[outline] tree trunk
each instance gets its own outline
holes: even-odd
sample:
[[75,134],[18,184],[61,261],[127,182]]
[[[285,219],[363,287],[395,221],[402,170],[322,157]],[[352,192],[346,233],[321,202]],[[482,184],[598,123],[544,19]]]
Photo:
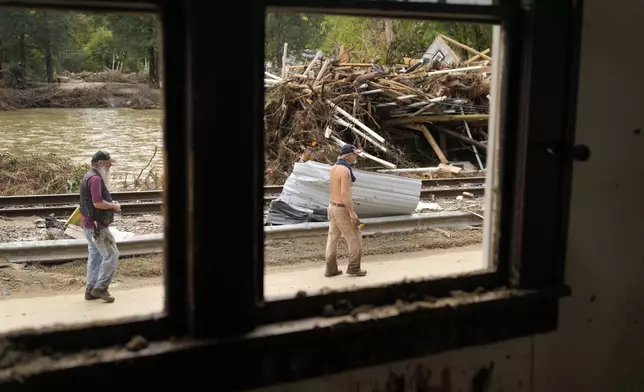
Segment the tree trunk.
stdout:
[[393,20],[387,19],[384,21],[385,27],[385,31],[386,47],[384,63],[387,64],[392,64],[391,57],[391,50],[394,37],[393,24]]
[[154,46],[150,46],[148,50],[149,69],[150,69],[149,76],[148,74],[149,85],[154,88],[159,88],[158,74],[157,69],[158,71],[158,65],[157,60],[158,60]]
[[54,83],[53,67],[53,63],[51,49],[51,43],[47,40],[45,47],[45,57],[46,77],[47,83]]
[[20,61],[21,65],[26,66],[26,57],[25,32],[20,35],[19,47],[19,51]]

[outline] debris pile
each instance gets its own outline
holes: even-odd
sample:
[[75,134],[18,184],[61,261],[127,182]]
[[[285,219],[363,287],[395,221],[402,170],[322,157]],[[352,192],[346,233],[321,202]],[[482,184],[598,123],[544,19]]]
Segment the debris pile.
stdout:
[[0,111],[33,108],[107,108],[124,107],[136,109],[151,109],[159,106],[159,94],[155,94],[152,90],[146,87],[129,89],[118,87],[118,85],[95,85],[84,87],[70,83],[75,88],[64,88],[57,86],[52,86],[24,89],[0,89]]
[[480,167],[485,160],[491,76],[489,62],[479,65],[435,70],[436,64],[425,63],[403,70],[394,68],[387,70],[378,64],[340,63],[322,59],[318,56],[310,64],[286,67],[280,76],[265,71],[265,105],[264,112],[265,134],[266,184],[283,183],[291,171],[294,163],[310,159],[331,164],[337,158],[338,146],[349,142],[368,152],[369,165],[390,169],[445,164],[455,160],[470,160],[475,153]]
[[79,191],[80,180],[89,168],[87,164],[76,165],[68,158],[53,154],[30,155],[17,157],[9,153],[0,153],[0,196],[51,194],[70,193]]
[[56,76],[57,81],[61,83],[78,83],[82,82],[93,83],[99,82],[104,83],[116,83],[139,84],[147,84],[148,76],[143,73],[126,73],[116,70],[105,69],[103,72],[90,72],[86,71],[75,73],[66,71],[57,73]]

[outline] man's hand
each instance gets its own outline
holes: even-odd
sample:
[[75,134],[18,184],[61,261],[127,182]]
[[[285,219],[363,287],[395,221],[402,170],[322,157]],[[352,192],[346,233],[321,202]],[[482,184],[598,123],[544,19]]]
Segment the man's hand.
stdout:
[[121,207],[119,203],[115,201],[112,202],[114,206],[114,211],[119,212],[121,212]]
[[350,213],[350,218],[352,223],[354,224],[358,224],[359,220],[359,219],[358,215],[354,212]]

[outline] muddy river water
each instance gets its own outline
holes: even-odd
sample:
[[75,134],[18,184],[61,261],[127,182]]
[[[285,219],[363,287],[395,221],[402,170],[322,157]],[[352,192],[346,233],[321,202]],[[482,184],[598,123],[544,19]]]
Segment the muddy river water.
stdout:
[[163,164],[162,159],[162,132],[163,110],[110,109],[102,108],[99,109],[32,109],[12,111],[0,111],[0,152],[9,152],[15,155],[53,153],[67,156],[77,163],[89,163],[92,154],[100,149],[108,151],[117,162],[113,169],[114,174],[119,177],[138,172],[147,164],[157,147],[157,153],[150,166],[162,171]]

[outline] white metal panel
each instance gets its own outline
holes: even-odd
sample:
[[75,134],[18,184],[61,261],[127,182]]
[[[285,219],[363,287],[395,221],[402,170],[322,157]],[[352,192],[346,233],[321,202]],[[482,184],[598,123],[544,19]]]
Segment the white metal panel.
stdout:
[[[353,198],[358,215],[365,218],[370,217],[401,215],[412,214],[417,207],[420,197],[422,182],[417,179],[407,178],[395,175],[368,172],[354,169],[356,179],[352,189]],[[330,186],[329,177],[331,165],[310,161],[305,163],[295,163],[294,170],[285,183],[280,200],[294,207],[311,209],[319,213],[325,211],[330,201]]]

